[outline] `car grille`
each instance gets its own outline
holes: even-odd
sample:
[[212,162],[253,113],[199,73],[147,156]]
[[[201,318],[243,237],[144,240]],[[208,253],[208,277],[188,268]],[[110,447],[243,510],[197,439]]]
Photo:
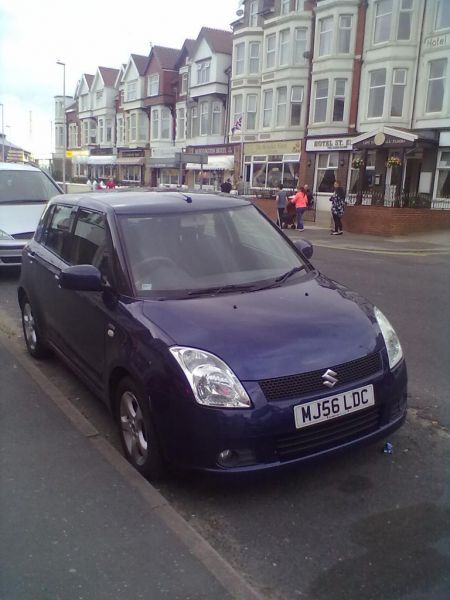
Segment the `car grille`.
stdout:
[[20,263],[22,262],[22,258],[21,256],[13,257],[1,257],[0,255],[0,263],[9,264],[15,264]]
[[298,430],[293,433],[275,438],[275,445],[277,454],[280,460],[287,460],[309,455],[335,447],[376,431],[379,426],[379,408],[375,406],[364,410],[319,424],[311,426]]
[[[298,398],[310,393],[320,391],[325,392],[327,388],[323,385],[323,381],[322,377],[327,368],[290,376],[264,380],[259,382],[261,388],[265,396],[268,401]],[[381,370],[381,358],[380,353],[375,353],[362,358],[335,366],[329,367],[337,373],[338,385],[339,386],[363,379],[373,375]]]

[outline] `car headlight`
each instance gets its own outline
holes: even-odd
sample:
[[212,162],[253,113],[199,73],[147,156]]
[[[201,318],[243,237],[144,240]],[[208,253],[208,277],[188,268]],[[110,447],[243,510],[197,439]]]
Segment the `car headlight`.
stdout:
[[0,229],[0,239],[3,240],[12,240],[14,239],[13,236],[12,236],[3,230]]
[[389,365],[391,370],[400,362],[403,357],[403,351],[398,337],[394,329],[386,317],[379,309],[375,307],[374,312],[376,318],[384,339],[389,359]]
[[232,370],[219,358],[208,352],[194,348],[174,346],[169,349],[184,372],[193,391],[196,400],[199,404],[212,407],[229,408],[250,408],[252,404],[249,396]]

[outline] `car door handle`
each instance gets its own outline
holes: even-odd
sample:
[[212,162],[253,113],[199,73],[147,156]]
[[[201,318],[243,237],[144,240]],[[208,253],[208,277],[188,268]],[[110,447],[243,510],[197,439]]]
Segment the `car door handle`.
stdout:
[[59,273],[55,273],[54,275],[54,279],[58,281],[59,283],[60,275]]

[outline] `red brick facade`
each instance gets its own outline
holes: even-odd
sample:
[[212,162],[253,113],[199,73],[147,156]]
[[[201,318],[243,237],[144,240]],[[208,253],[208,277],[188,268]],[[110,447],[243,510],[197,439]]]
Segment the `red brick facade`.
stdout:
[[344,230],[355,233],[383,236],[389,236],[406,235],[412,233],[450,229],[450,211],[444,210],[396,208],[391,208],[379,206],[347,206],[343,220]]

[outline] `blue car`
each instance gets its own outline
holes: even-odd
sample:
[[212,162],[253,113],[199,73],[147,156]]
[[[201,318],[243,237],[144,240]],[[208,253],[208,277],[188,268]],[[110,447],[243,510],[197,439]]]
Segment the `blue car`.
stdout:
[[168,466],[217,473],[238,473],[270,469],[331,455],[383,437],[403,424],[406,415],[407,375],[402,349],[395,331],[381,311],[358,294],[322,275],[309,261],[313,251],[309,241],[292,242],[248,200],[227,195],[186,194],[166,191],[61,195],[50,201],[33,239],[24,250],[18,295],[26,344],[31,356],[42,358],[51,350],[63,359],[93,391],[107,403],[117,422],[125,455],[138,471],[148,478],[159,478]]

